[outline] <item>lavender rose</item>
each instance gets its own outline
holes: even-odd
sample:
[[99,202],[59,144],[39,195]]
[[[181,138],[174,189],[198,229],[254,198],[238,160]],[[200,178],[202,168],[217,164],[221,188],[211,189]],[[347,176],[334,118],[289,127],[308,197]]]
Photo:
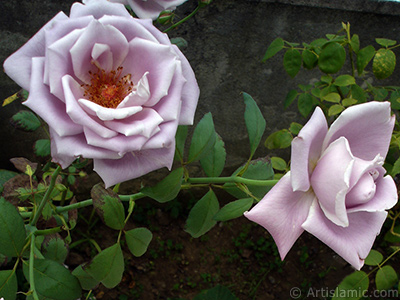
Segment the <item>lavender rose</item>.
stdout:
[[178,6],[187,1],[188,0],[110,0],[111,2],[120,3],[125,5],[129,5],[138,17],[143,19],[148,18],[153,19],[153,20],[157,19],[160,13],[165,10],[174,10]]
[[321,109],[317,108],[311,118],[292,142],[291,169],[255,207],[244,214],[247,218],[265,227],[272,235],[278,247],[282,260],[305,229],[330,247],[357,269],[361,268],[387,216],[386,210],[397,204],[397,191],[393,178],[384,175],[386,171],[382,166],[388,150],[395,119],[390,113],[390,103],[370,102],[348,108],[339,116],[329,129],[324,115]]
[[172,165],[175,147],[175,135],[178,125],[192,125],[199,94],[198,86],[192,69],[186,59],[176,46],[172,45],[167,36],[153,26],[151,20],[140,20],[131,17],[123,5],[103,0],[87,1],[86,5],[79,3],[73,4],[69,17],[60,12],[20,49],[6,60],[4,64],[5,72],[23,88],[29,91],[29,98],[23,103],[48,122],[51,138],[51,152],[53,161],[66,168],[79,156],[94,159],[94,169],[102,178],[107,186],[140,176],[154,170]]

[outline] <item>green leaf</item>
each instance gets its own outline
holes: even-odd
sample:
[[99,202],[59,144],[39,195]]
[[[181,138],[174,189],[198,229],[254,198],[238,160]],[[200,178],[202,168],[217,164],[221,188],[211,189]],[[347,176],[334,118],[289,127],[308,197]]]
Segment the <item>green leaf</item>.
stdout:
[[216,141],[216,134],[212,117],[211,113],[207,113],[199,122],[196,127],[194,131],[191,143],[189,150],[188,159],[188,163],[189,163],[199,160],[204,156],[213,148]]
[[[47,298],[61,300],[73,300],[78,299],[81,295],[81,288],[78,279],[74,276],[62,265],[52,260],[44,259],[35,259],[34,262],[33,270],[35,286],[38,293]],[[28,272],[29,267],[28,263],[24,263],[23,269],[25,277],[29,282]]]
[[381,290],[387,290],[391,289],[394,285],[398,283],[398,276],[396,272],[393,268],[393,267],[389,265],[385,265],[377,271],[375,279],[377,290],[383,291]]
[[373,72],[377,79],[384,79],[390,76],[393,72],[395,68],[396,62],[396,57],[393,51],[392,50],[384,49],[379,49],[376,53],[374,58],[373,61]]
[[0,169],[0,194],[3,190],[4,184],[9,180],[15,176],[19,174],[16,172],[3,169]]
[[268,149],[282,149],[286,148],[290,146],[293,138],[292,134],[286,129],[281,130],[273,133],[269,136],[267,138],[264,144]]
[[271,157],[271,161],[273,169],[280,171],[285,171],[287,167],[285,160],[279,157]]
[[372,249],[369,254],[365,260],[365,263],[366,265],[375,266],[379,265],[382,261],[383,259],[383,255],[378,251]]
[[95,287],[101,282],[95,279],[91,276],[83,269],[82,265],[80,265],[74,269],[72,273],[72,275],[76,277],[79,281],[82,288],[82,289],[87,290],[91,290],[95,288]]
[[384,240],[391,243],[400,243],[400,236],[397,236],[400,235],[400,225],[396,225],[393,230],[394,232],[395,233],[399,235],[395,235],[393,234],[389,231],[387,231],[384,237]]
[[175,158],[178,160],[183,161],[184,157],[184,149],[185,143],[188,133],[188,126],[181,125],[179,126],[178,126],[175,139],[176,139],[176,145]]
[[95,256],[92,261],[83,266],[83,270],[96,280],[102,283],[105,287],[109,288],[113,288],[118,285],[121,281],[124,270],[124,260],[123,255],[120,244],[117,243],[105,249]]
[[351,88],[351,92],[352,98],[356,99],[359,103],[361,103],[366,102],[367,98],[367,95],[365,91],[360,86],[356,85],[352,85]]
[[34,131],[40,127],[41,123],[39,119],[37,118],[35,114],[30,111],[24,110],[19,111],[19,112],[12,116],[11,121],[11,122],[16,128],[21,129],[25,131]]
[[267,49],[267,50],[262,61],[264,62],[275,55],[281,50],[283,49],[284,45],[284,40],[281,38],[276,38],[269,46]]
[[310,94],[306,93],[300,95],[298,101],[298,109],[302,116],[306,117],[312,112],[316,105],[314,99]]
[[359,36],[356,34],[354,34],[351,39],[350,41],[350,45],[353,50],[356,54],[359,52],[360,43]]
[[146,228],[140,227],[142,228],[136,228],[125,232],[125,236],[128,247],[130,251],[134,256],[139,257],[143,255],[146,252],[149,245],[151,241],[153,236],[151,232],[151,231]]
[[298,92],[296,90],[292,89],[293,90],[290,90],[286,96],[285,100],[284,101],[284,108],[288,108],[293,101],[295,100],[298,95]]
[[53,234],[45,236],[44,240],[42,244],[42,250],[41,252],[46,259],[54,260],[55,261],[61,264],[64,263],[65,260],[68,254],[68,246],[59,234]]
[[13,270],[0,270],[0,294],[4,299],[11,300],[15,300],[18,289],[17,280],[15,273]]
[[370,61],[371,61],[375,54],[375,49],[373,46],[369,45],[359,51],[357,55],[357,70],[359,75],[362,74],[362,73]]
[[299,71],[301,67],[302,59],[300,52],[296,49],[288,49],[284,55],[283,64],[286,71],[291,77],[295,77],[296,75]]
[[339,103],[341,99],[341,96],[337,93],[333,92],[335,93],[330,93],[327,95],[323,97],[323,100],[334,103]]
[[243,93],[244,101],[246,106],[244,115],[246,126],[248,132],[250,143],[250,159],[254,154],[260,142],[266,127],[266,122],[257,104],[251,96],[247,93]]
[[350,98],[346,98],[342,100],[342,104],[344,107],[348,107],[353,105],[357,103],[358,101],[356,99]]
[[[245,171],[243,171],[244,166],[239,167],[231,176],[235,176],[240,173],[241,177],[250,179],[263,180],[269,180],[273,178],[274,174],[271,162],[265,158],[260,159],[252,160]],[[232,183],[224,183],[224,188],[228,193],[232,195],[238,199],[245,198],[249,197],[249,195],[243,191],[238,188],[236,184]],[[264,186],[247,185],[247,188],[252,195],[259,199],[265,196],[265,195],[270,189],[270,187]]]
[[389,93],[387,89],[385,88],[374,88],[373,91],[374,99],[378,101],[379,101],[385,100]]
[[292,122],[290,125],[289,130],[293,135],[297,135],[300,131],[302,128],[304,126],[300,124],[295,122]]
[[207,176],[212,177],[217,177],[221,174],[223,170],[225,165],[226,155],[225,145],[221,137],[217,134],[217,139],[214,146],[212,150],[208,152],[208,155],[204,156],[200,161],[200,163]]
[[50,144],[50,140],[48,139],[40,139],[35,142],[34,149],[34,153],[39,156],[42,157],[50,156],[51,151]]
[[393,90],[390,96],[389,100],[391,104],[391,108],[393,109],[400,110],[400,102],[398,101],[400,98],[400,92],[399,90],[395,90],[394,92]]
[[318,62],[318,57],[312,51],[305,49],[302,53],[302,57],[303,65],[305,68],[310,70],[317,66]]
[[116,230],[120,230],[124,228],[125,224],[125,214],[124,207],[121,202],[118,195],[110,189],[105,189],[103,184],[97,184],[92,187],[91,194],[93,201],[93,205],[97,213],[104,223],[111,228]]
[[171,37],[170,42],[175,45],[180,49],[185,49],[188,45],[188,43],[184,38],[180,37],[174,37],[176,38],[172,38]]
[[336,104],[332,106],[331,106],[328,111],[328,116],[332,116],[337,115],[343,111],[344,109],[344,107],[342,105]]
[[8,257],[16,257],[20,255],[23,248],[25,244],[26,233],[23,219],[12,204],[1,197],[0,200],[0,253]]
[[376,43],[377,43],[382,46],[387,48],[388,47],[396,45],[397,42],[394,40],[382,38],[377,38],[375,39]]
[[248,210],[252,205],[255,199],[251,198],[243,198],[245,199],[240,199],[229,203],[227,204],[223,207],[214,215],[213,219],[217,221],[227,221],[242,216],[244,212]]
[[145,187],[140,191],[145,195],[161,203],[164,203],[172,200],[176,198],[180,191],[183,175],[183,167],[176,169],[169,173],[169,175],[152,187]]
[[210,189],[208,193],[204,196],[194,205],[189,214],[186,224],[186,230],[192,237],[197,238],[209,231],[217,222],[213,220],[213,216],[218,212],[219,208],[219,204],[214,192]]
[[193,300],[237,300],[237,298],[231,292],[229,289],[223,286],[219,285],[217,285],[217,286],[211,289],[203,291],[199,294],[194,297]]
[[357,271],[345,277],[335,290],[332,300],[356,300],[362,298],[364,294],[368,291],[369,281],[368,275],[362,271]]
[[336,78],[334,83],[336,86],[340,86],[342,87],[352,85],[356,83],[354,77],[350,75],[341,75]]
[[344,64],[346,57],[346,52],[344,48],[340,44],[335,42],[332,42],[325,45],[322,49],[318,61],[318,65],[321,71],[325,73],[330,74],[338,72]]

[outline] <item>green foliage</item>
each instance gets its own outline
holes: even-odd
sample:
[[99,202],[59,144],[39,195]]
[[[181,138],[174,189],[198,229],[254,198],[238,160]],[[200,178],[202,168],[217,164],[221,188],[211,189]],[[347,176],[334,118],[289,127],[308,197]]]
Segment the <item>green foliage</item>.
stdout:
[[225,287],[220,285],[217,285],[217,286],[211,289],[203,291],[199,294],[194,297],[193,300],[237,300],[237,299],[228,288]]
[[396,57],[393,51],[388,49],[379,49],[376,53],[374,58],[373,61],[373,72],[377,79],[384,79],[390,76],[393,72],[395,68],[396,62]]
[[398,283],[399,280],[396,272],[393,268],[393,267],[389,265],[385,265],[377,271],[375,279],[376,286],[378,290],[388,290]]
[[0,270],[0,294],[4,299],[8,299],[12,300],[16,299],[17,289],[18,289],[17,282],[17,278],[15,272],[12,270]]
[[152,187],[146,187],[142,188],[141,192],[147,196],[161,203],[164,203],[173,200],[178,194],[180,192],[183,175],[183,168],[178,168],[173,171],[167,176],[162,180]]
[[366,292],[368,291],[369,283],[368,275],[362,271],[357,271],[345,277],[335,290],[332,300],[354,300],[361,299]]
[[130,251],[134,256],[139,257],[143,255],[146,252],[149,245],[151,241],[153,236],[151,232],[146,228],[136,228],[125,232],[125,236],[128,247]]
[[366,265],[375,266],[379,265],[382,261],[383,259],[383,255],[379,252],[376,250],[371,250],[369,254],[365,260],[365,263]]
[[253,204],[254,200],[253,198],[243,198],[245,199],[241,199],[234,201],[233,201],[227,204],[223,207],[214,215],[213,219],[217,221],[227,221],[242,216],[244,212],[250,209]]
[[61,264],[64,263],[69,251],[67,245],[60,235],[56,234],[52,234],[54,235],[49,235],[45,236],[43,243],[42,242],[41,252],[46,259],[48,259],[53,260]]
[[17,128],[26,131],[34,131],[40,127],[41,126],[41,122],[40,121],[36,115],[30,111],[24,110],[19,111],[19,112],[12,116],[11,121],[12,124]]
[[51,151],[50,146],[50,140],[48,139],[39,139],[41,140],[37,140],[34,145],[34,153],[39,156],[41,157],[45,157],[49,156]]
[[212,177],[216,177],[220,176],[224,168],[226,159],[226,154],[225,145],[221,137],[217,134],[216,141],[213,148],[209,151],[207,155],[200,159],[200,163],[203,169],[207,176]]
[[210,189],[207,194],[200,199],[193,207],[190,212],[186,224],[186,230],[191,236],[195,238],[199,237],[209,231],[213,227],[215,226],[216,222],[212,217],[219,211],[219,204],[216,196],[214,192]]

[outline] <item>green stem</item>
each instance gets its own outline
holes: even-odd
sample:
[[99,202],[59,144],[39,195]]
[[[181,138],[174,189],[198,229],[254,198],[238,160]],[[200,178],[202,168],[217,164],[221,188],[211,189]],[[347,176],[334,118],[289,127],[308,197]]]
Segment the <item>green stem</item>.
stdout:
[[222,183],[240,183],[248,185],[261,186],[273,186],[279,181],[277,180],[261,180],[251,179],[235,176],[231,176],[229,177],[214,177],[192,178],[188,178],[186,182],[191,183],[208,184],[217,183],[215,184]]
[[186,17],[178,22],[174,24],[170,27],[163,31],[165,33],[166,33],[174,28],[178,26],[189,19],[197,13],[197,12],[200,8],[200,6],[197,6],[195,10],[190,14]]
[[56,180],[58,176],[62,169],[61,166],[57,166],[57,167],[52,176],[50,184],[44,196],[39,205],[39,207],[30,223],[30,225],[35,226],[40,217],[43,210],[54,188]]
[[31,236],[30,250],[29,265],[29,274],[30,288],[32,291],[34,300],[39,300],[39,298],[36,291],[34,280],[34,254],[35,240],[35,236],[33,233]]
[[53,227],[55,228],[51,228],[42,230],[36,230],[34,233],[35,236],[42,235],[47,235],[60,232],[63,231],[62,227]]

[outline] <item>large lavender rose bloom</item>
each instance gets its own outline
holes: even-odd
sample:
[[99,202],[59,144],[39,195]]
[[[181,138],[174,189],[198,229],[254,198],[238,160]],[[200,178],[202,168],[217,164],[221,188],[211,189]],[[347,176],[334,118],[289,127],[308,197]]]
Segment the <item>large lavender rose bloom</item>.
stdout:
[[392,177],[383,175],[387,172],[382,166],[388,151],[395,119],[390,113],[390,104],[386,102],[371,102],[347,108],[329,128],[321,108],[317,108],[311,118],[292,142],[291,169],[255,207],[244,214],[247,218],[265,227],[272,235],[277,244],[282,260],[299,237],[305,229],[329,246],[348,262],[357,269],[361,268],[387,216],[386,210],[394,206],[398,200],[396,187]]
[[156,19],[162,11],[167,10],[174,10],[178,6],[187,1],[188,0],[109,0],[112,2],[121,3],[125,5],[129,5],[138,17],[143,19],[145,18]]
[[131,17],[123,5],[103,0],[87,1],[86,5],[79,3],[73,4],[69,17],[60,12],[20,49],[6,60],[4,64],[5,72],[23,88],[29,91],[29,98],[24,103],[48,123],[51,136],[51,153],[54,161],[66,169],[78,156],[94,159],[94,169],[102,178],[108,186],[130,179],[135,178],[154,170],[172,165],[175,147],[175,135],[178,125],[192,125],[199,94],[198,86],[192,69],[186,59],[176,46],[172,45],[167,36],[156,29],[150,20],[140,20]]

